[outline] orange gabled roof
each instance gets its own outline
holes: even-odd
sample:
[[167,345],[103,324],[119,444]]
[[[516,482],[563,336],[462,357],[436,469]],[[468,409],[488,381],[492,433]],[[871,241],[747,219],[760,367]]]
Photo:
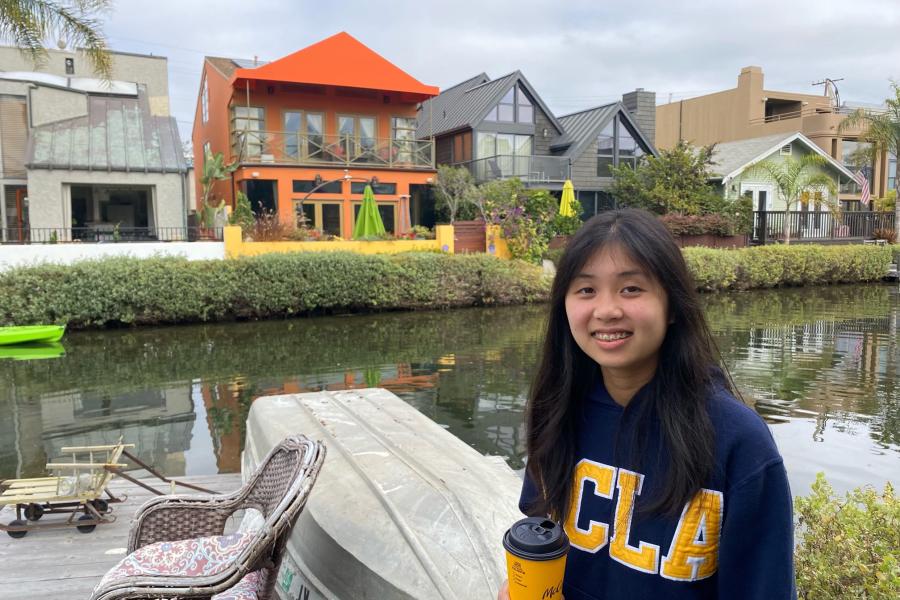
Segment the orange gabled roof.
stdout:
[[231,79],[234,86],[240,81],[272,81],[289,83],[327,85],[398,92],[413,95],[416,102],[439,94],[439,88],[423,84],[345,32],[341,32],[287,56],[259,67],[236,69]]

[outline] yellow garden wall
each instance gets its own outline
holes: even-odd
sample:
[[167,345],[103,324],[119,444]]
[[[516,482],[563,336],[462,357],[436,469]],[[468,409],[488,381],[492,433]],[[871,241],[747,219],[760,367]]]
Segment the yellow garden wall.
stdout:
[[390,254],[417,251],[441,251],[449,253],[454,252],[453,229],[451,225],[439,225],[435,227],[436,239],[428,240],[344,241],[309,241],[247,242],[243,241],[240,226],[225,226],[224,233],[225,257],[234,259],[243,256],[252,256],[271,253],[348,251],[364,254]]
[[509,250],[507,241],[502,236],[501,227],[498,225],[488,225],[485,232],[486,244],[485,252],[499,258],[508,260],[512,258]]

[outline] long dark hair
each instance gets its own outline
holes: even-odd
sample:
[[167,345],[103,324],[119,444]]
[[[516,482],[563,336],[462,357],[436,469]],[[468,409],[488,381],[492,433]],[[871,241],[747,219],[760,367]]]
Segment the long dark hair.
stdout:
[[549,515],[558,520],[566,519],[572,492],[577,426],[582,401],[601,376],[599,366],[578,347],[570,331],[564,303],[572,281],[586,262],[600,248],[614,246],[625,253],[659,283],[667,295],[670,322],[660,350],[660,359],[646,399],[628,406],[622,416],[634,425],[629,447],[633,468],[647,464],[646,448],[652,420],[657,418],[659,439],[661,467],[666,476],[658,494],[640,501],[639,512],[677,515],[702,486],[714,467],[714,432],[705,403],[714,378],[728,390],[732,389],[703,315],[694,283],[676,242],[659,219],[646,211],[627,209],[604,212],[588,220],[569,243],[559,263],[551,291],[548,322],[541,360],[531,391],[526,412],[528,462],[527,471],[541,493],[528,511],[532,514]]

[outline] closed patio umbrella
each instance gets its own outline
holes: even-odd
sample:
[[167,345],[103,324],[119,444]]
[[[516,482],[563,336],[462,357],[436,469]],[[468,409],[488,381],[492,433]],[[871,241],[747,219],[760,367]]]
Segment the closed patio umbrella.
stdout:
[[373,192],[369,184],[365,186],[363,197],[363,201],[354,227],[353,236],[354,239],[377,236],[385,233],[385,228],[377,208]]
[[574,187],[571,180],[566,180],[563,186],[560,204],[559,215],[567,217],[574,216],[579,213],[579,208],[576,203],[574,191]]

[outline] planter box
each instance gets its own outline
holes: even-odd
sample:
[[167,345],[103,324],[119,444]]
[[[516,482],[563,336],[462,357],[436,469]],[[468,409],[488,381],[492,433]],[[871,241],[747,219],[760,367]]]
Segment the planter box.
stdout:
[[572,236],[554,236],[550,241],[548,245],[548,249],[557,249],[566,247],[571,237]]

